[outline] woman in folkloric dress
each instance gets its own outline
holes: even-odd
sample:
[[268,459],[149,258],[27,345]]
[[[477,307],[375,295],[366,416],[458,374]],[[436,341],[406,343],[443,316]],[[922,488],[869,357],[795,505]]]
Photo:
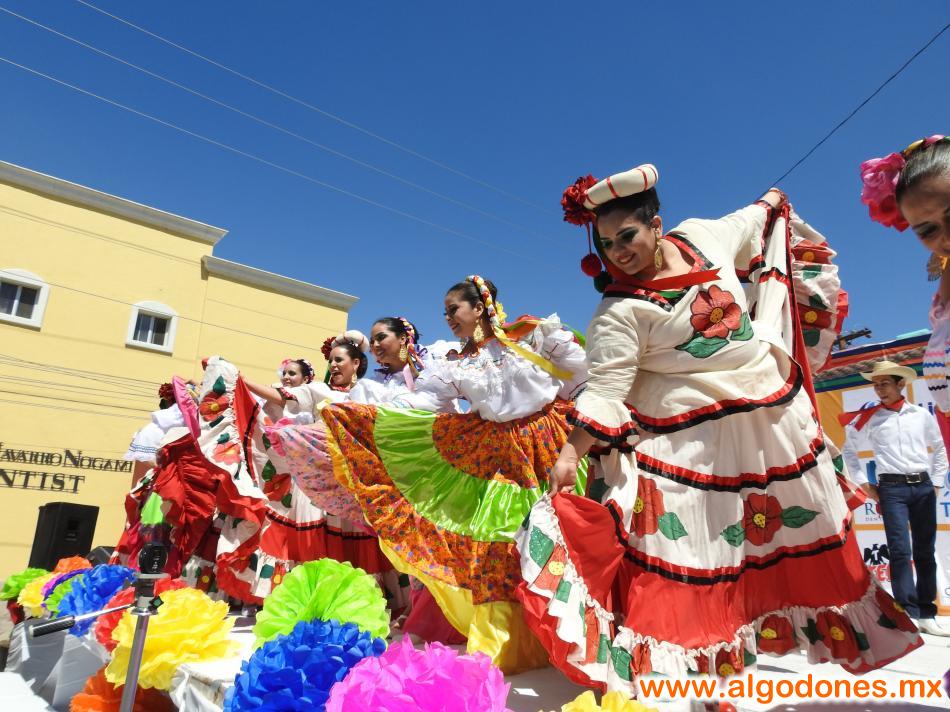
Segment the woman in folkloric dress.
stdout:
[[[575,425],[550,475],[554,493],[572,487],[579,458],[589,454],[596,472],[591,500],[563,493],[538,501],[518,539],[525,585],[520,591],[528,620],[560,668],[578,683],[634,691],[636,678],[654,672],[677,677],[696,672],[729,676],[751,664],[758,654],[806,650],[811,661],[832,661],[855,673],[879,667],[922,644],[913,623],[869,576],[851,530],[852,519],[812,399],[809,359],[817,368],[826,358],[837,319],[839,284],[825,240],[792,214],[783,194],[774,188],[759,201],[718,220],[689,220],[664,233],[655,186],[657,169],[647,164],[604,180],[581,179],[565,193],[566,220],[593,223],[595,244],[608,269],[597,280],[605,295],[588,329],[589,381],[568,419]],[[583,263],[586,272],[598,274],[600,262],[591,254]]]
[[[586,371],[585,352],[555,316],[544,319],[525,317],[506,325],[494,285],[476,275],[450,288],[445,298],[446,320],[464,346],[428,363],[415,382],[414,390],[395,398],[391,407],[346,403],[330,405],[322,411],[336,477],[350,488],[389,558],[399,570],[422,580],[455,628],[468,637],[468,649],[483,651],[508,671],[544,664],[546,655],[526,628],[513,592],[520,576],[512,538],[533,502],[542,495],[542,484],[568,431],[562,408],[556,402],[560,393],[582,382]],[[451,412],[457,399],[469,402],[469,413]]]
[[923,246],[932,253],[928,268],[932,280],[939,280],[939,287],[933,298],[930,313],[932,332],[923,361],[923,372],[935,405],[944,416],[937,419],[945,436],[950,432],[950,423],[946,416],[950,411],[950,292],[950,144],[950,136],[936,135],[916,141],[901,152],[861,163],[862,190],[861,199],[868,207],[872,220],[901,231],[911,227]]

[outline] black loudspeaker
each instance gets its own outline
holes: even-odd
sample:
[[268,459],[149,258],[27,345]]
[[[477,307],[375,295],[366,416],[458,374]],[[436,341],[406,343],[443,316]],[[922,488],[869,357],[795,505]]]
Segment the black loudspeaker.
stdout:
[[90,551],[96,526],[99,508],[95,506],[84,505],[62,502],[52,502],[40,507],[29,563],[30,567],[42,568],[52,571],[59,559],[70,556],[86,556]]

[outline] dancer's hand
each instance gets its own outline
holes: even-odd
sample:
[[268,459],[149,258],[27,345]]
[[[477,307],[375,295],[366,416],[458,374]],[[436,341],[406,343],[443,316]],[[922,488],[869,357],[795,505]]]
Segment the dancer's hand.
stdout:
[[573,491],[576,483],[577,476],[578,458],[573,448],[567,443],[562,450],[557,461],[550,471],[549,478],[549,484],[551,492],[569,491]]

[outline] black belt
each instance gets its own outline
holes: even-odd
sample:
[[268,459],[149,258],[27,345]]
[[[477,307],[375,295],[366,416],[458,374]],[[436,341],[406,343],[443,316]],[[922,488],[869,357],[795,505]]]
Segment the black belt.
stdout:
[[925,471],[905,474],[903,473],[877,473],[877,479],[879,483],[912,484],[917,484],[929,482],[929,473]]

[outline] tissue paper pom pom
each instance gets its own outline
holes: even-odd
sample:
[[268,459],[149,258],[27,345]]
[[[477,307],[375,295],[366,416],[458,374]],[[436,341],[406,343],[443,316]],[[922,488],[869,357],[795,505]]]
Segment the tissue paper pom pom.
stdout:
[[648,707],[634,700],[628,700],[619,692],[609,692],[603,696],[602,703],[598,706],[593,692],[587,691],[582,694],[572,701],[562,706],[561,712],[657,712],[655,708]]
[[424,650],[416,650],[407,637],[399,643],[395,643],[380,657],[366,659],[356,665],[344,679],[333,687],[326,708],[327,712],[347,712],[358,709],[379,712],[404,712],[408,710],[423,712],[511,712],[506,703],[509,685],[504,682],[503,674],[485,654],[460,655],[454,650],[438,643],[428,644]]
[[42,591],[45,584],[57,576],[57,574],[50,573],[37,578],[25,585],[18,596],[17,601],[19,605],[23,607],[27,614],[33,617],[37,617],[43,615],[44,611],[42,606],[44,598]]
[[2,590],[0,593],[0,600],[9,600],[16,599],[25,586],[32,581],[40,577],[49,573],[45,569],[35,568],[28,568],[20,572],[10,575],[4,582]]
[[[64,597],[85,574],[84,570],[68,573],[58,582],[49,582],[55,584],[50,591],[43,602],[43,607],[54,617],[59,617],[59,605]],[[49,584],[45,588],[49,588]]]
[[54,568],[53,573],[63,573],[92,568],[92,565],[86,558],[78,556],[73,556],[60,559]]
[[289,633],[299,621],[337,620],[343,623],[354,623],[375,637],[385,638],[389,632],[389,619],[384,596],[373,578],[360,569],[348,563],[326,558],[296,566],[271,593],[264,601],[263,609],[258,613],[254,630],[259,645],[279,635]]
[[75,576],[79,575],[83,571],[78,569],[67,572],[53,572],[54,576],[45,583],[42,591],[44,598],[48,598],[56,587],[65,581]]
[[[168,592],[162,596],[163,604],[150,620],[139,677],[139,687],[167,689],[177,668],[182,664],[229,657],[237,651],[238,643],[227,638],[235,619],[227,618],[228,606],[224,601],[214,602],[204,593],[195,589],[187,588]],[[126,611],[113,633],[118,644],[113,652],[113,658],[106,669],[106,678],[115,684],[123,682],[126,676],[136,619]]]
[[[116,592],[125,587],[134,580],[135,575],[132,569],[116,565],[98,565],[76,579],[76,583],[71,588],[62,598],[58,607],[58,616],[79,615],[103,609]],[[75,624],[69,631],[72,635],[83,636],[94,623],[94,619],[89,619]]]
[[380,655],[387,648],[384,640],[375,638],[352,623],[341,624],[335,620],[327,622],[318,620],[311,622],[298,622],[289,635],[282,635],[266,643],[244,662],[232,688],[228,690],[224,706],[225,712],[248,712],[252,710],[295,711],[323,710],[332,685],[344,678],[352,667],[363,659]]
[[[115,686],[105,678],[104,667],[88,679],[82,691],[74,696],[70,703],[70,712],[118,712],[120,707],[123,685]],[[165,693],[155,690],[144,690],[139,688],[137,692],[132,712],[176,712],[177,708]]]
[[[95,622],[95,637],[110,653],[116,646],[116,642],[112,637],[112,633],[126,611],[117,611],[98,617]],[[119,606],[134,603],[134,586],[123,589],[114,595],[102,608],[113,608]],[[156,595],[160,596],[167,591],[186,588],[187,584],[180,579],[165,578],[158,581],[155,588]]]

